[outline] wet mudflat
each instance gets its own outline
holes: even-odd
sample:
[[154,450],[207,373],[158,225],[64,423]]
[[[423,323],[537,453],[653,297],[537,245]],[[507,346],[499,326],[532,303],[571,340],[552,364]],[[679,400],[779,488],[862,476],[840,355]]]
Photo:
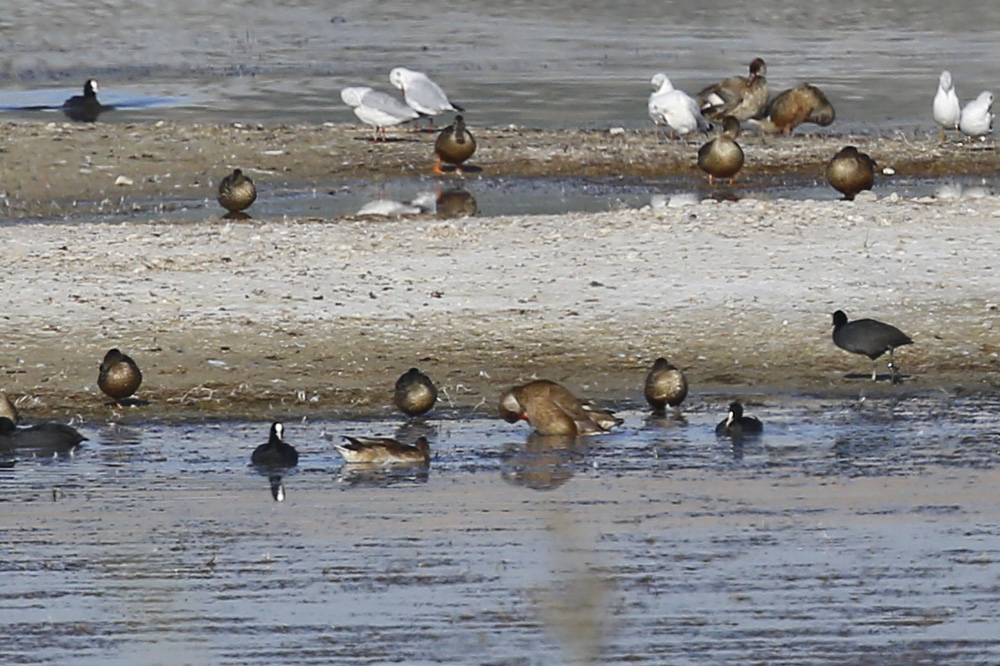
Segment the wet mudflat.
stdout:
[[1000,450],[993,422],[1000,403],[993,394],[950,395],[942,391],[871,398],[859,382],[856,398],[743,395],[749,411],[765,420],[765,435],[736,446],[712,433],[730,395],[694,395],[682,419],[651,419],[639,410],[625,410],[622,431],[586,442],[530,437],[525,428],[469,414],[455,414],[399,429],[401,438],[428,431],[434,452],[430,470],[373,471],[344,469],[329,442],[345,434],[394,434],[398,420],[287,422],[286,437],[301,453],[300,468],[284,477],[285,501],[272,500],[268,479],[247,466],[250,450],[266,437],[267,423],[81,424],[89,440],[72,460],[21,459],[0,472],[4,516],[3,617],[7,663],[196,664],[435,662],[545,664],[563,661],[716,664],[728,661],[800,664],[887,664],[991,663],[1000,657],[995,627],[1000,530],[997,525]]

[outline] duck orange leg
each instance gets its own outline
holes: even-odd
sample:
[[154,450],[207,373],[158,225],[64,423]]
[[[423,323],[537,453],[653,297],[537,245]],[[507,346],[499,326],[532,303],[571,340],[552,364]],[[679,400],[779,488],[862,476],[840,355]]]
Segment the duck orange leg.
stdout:
[[445,173],[441,167],[442,163],[442,160],[440,156],[436,156],[435,160],[435,164],[432,169],[432,173],[441,174]]

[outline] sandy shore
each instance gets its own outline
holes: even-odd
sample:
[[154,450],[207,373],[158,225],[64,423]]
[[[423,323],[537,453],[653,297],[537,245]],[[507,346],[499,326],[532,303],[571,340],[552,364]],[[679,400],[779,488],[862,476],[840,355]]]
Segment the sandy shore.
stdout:
[[[458,219],[226,221],[214,216],[199,223],[167,223],[145,214],[121,224],[0,225],[2,289],[0,330],[6,342],[3,388],[32,416],[107,413],[96,387],[97,364],[106,349],[116,345],[134,356],[147,375],[139,396],[151,403],[128,417],[267,416],[270,410],[319,415],[386,412],[394,378],[414,364],[428,371],[444,389],[446,406],[491,412],[501,387],[539,375],[560,380],[588,396],[616,402],[637,400],[645,367],[664,354],[686,369],[696,392],[874,392],[993,387],[997,378],[996,312],[1000,299],[994,278],[998,198],[907,201],[894,196],[889,178],[874,195],[855,202],[740,201],[588,214]],[[348,177],[386,178],[426,171],[429,135],[379,145],[362,140],[367,132],[347,126],[280,128],[72,125],[4,125],[6,219],[133,206],[135,201],[211,199],[218,177],[235,165],[273,172],[273,185],[292,189]],[[485,175],[689,173],[692,145],[658,145],[647,135],[482,129],[476,163]],[[744,177],[766,179],[781,170],[812,173],[849,138],[901,175],[994,172],[992,146],[960,146],[904,137],[750,137],[743,144],[754,159]],[[908,378],[901,388],[846,379],[844,374],[870,371],[868,360],[836,349],[830,339],[830,313],[840,307],[852,317],[873,316],[897,324],[917,342],[898,356]]]

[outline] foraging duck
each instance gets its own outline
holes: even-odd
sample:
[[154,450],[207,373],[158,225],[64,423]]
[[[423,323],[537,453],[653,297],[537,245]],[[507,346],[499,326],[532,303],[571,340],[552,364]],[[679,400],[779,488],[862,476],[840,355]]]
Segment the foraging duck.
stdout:
[[992,132],[992,123],[994,116],[991,111],[991,107],[994,98],[992,92],[982,91],[978,97],[965,105],[961,112],[959,123],[959,130],[964,134],[972,138],[984,136]]
[[679,411],[679,407],[686,397],[688,392],[688,385],[683,372],[664,358],[660,357],[654,363],[645,380],[644,391],[645,398],[655,413],[663,413],[668,405]]
[[732,116],[726,116],[723,122],[723,131],[721,135],[701,146],[699,150],[697,163],[700,169],[707,173],[709,185],[713,185],[715,178],[728,178],[731,184],[744,163],[744,154],[736,139],[740,132],[740,121]]
[[670,128],[673,138],[678,135],[685,136],[696,130],[704,132],[709,130],[711,125],[703,116],[697,102],[685,92],[675,89],[665,72],[659,72],[652,77],[651,84],[654,91],[648,99],[647,108],[650,117],[654,123],[658,139],[661,124]]
[[376,465],[405,464],[430,465],[430,449],[428,439],[422,436],[417,438],[413,446],[404,444],[392,438],[366,438],[343,436],[348,443],[334,445],[346,463],[355,464],[372,464]]
[[736,439],[745,436],[757,435],[763,432],[763,425],[761,421],[755,417],[745,416],[742,404],[737,401],[730,403],[728,417],[717,424],[715,432],[718,437],[728,437]]
[[749,63],[749,77],[736,76],[727,78],[700,91],[697,96],[702,115],[711,120],[721,121],[727,116],[732,116],[741,121],[757,117],[767,105],[769,91],[766,76],[766,65],[763,59],[758,57]]
[[257,192],[253,181],[238,168],[220,181],[218,189],[218,202],[231,213],[239,213],[253,204],[257,196]]
[[374,127],[374,141],[388,141],[387,134],[387,126],[395,126],[419,118],[420,114],[402,101],[383,92],[375,90],[369,87],[348,87],[341,90],[341,97],[344,103],[353,108],[354,114],[363,122]]
[[804,84],[794,88],[783,91],[768,104],[762,118],[749,120],[752,124],[767,133],[781,133],[790,134],[794,128],[803,123],[808,122],[823,126],[829,126],[835,119],[835,110],[823,92],[818,88],[809,84]]
[[889,352],[888,366],[894,381],[896,377],[896,368],[893,361],[893,354],[896,347],[912,344],[912,339],[892,325],[868,318],[849,322],[846,314],[839,310],[833,313],[833,340],[836,346],[846,351],[867,356],[873,361],[872,381],[877,381],[877,360],[884,352]]
[[853,200],[857,193],[864,190],[871,190],[874,183],[874,177],[877,164],[869,155],[859,152],[855,146],[848,146],[841,149],[829,162],[826,169],[826,178],[832,187],[843,194],[846,200]]
[[103,107],[96,97],[99,90],[98,82],[94,79],[89,79],[84,83],[83,94],[70,97],[63,104],[61,108],[64,114],[72,120],[82,122],[95,122],[102,111],[109,107]]
[[958,130],[961,116],[961,107],[951,74],[946,70],[941,73],[937,90],[933,100],[933,116],[935,121],[940,127],[941,141],[946,140],[946,130]]
[[8,419],[16,425],[19,421],[19,414],[15,406],[8,398],[4,392],[0,391],[0,417],[4,417]]
[[443,161],[455,166],[455,172],[461,175],[461,164],[467,160],[476,150],[476,142],[473,136],[467,129],[462,115],[457,115],[454,122],[440,132],[435,142],[435,156],[436,160],[432,172],[439,174],[444,172],[441,166]]
[[407,105],[420,114],[432,117],[448,111],[464,112],[464,108],[451,103],[442,88],[424,73],[401,67],[396,67],[390,71],[389,77],[390,83],[402,91]]
[[274,422],[271,426],[268,441],[256,447],[252,453],[251,458],[252,464],[261,467],[293,467],[297,465],[299,456],[297,451],[294,447],[283,440],[284,425],[280,422]]
[[19,429],[12,420],[6,417],[0,417],[0,452],[8,452],[20,450],[31,450],[40,455],[56,455],[70,453],[78,447],[86,438],[73,428],[65,424],[49,422]]
[[110,397],[117,403],[133,395],[141,385],[142,379],[142,374],[137,364],[129,357],[116,348],[108,351],[100,365],[98,383],[100,390]]
[[500,416],[510,424],[524,419],[541,435],[577,436],[603,433],[624,422],[611,412],[599,409],[579,399],[563,386],[548,380],[537,380],[509,389],[502,394],[499,407]]
[[394,390],[394,402],[397,408],[409,416],[418,416],[426,413],[431,410],[436,402],[438,392],[431,379],[417,368],[411,368],[397,379]]

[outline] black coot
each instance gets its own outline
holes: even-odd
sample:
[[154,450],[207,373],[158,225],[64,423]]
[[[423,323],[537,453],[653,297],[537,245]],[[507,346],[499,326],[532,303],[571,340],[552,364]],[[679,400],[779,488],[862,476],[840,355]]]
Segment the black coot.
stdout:
[[729,407],[729,413],[727,418],[720,422],[716,427],[716,436],[723,437],[739,438],[749,435],[757,435],[763,432],[763,425],[761,421],[755,417],[745,416],[743,407],[740,402],[732,402]]
[[897,347],[914,343],[911,339],[896,327],[873,319],[861,319],[848,322],[847,314],[839,310],[833,313],[833,341],[840,348],[850,352],[868,356],[873,361],[872,378],[874,382],[877,377],[877,365],[874,361],[887,351],[890,356],[888,367],[895,381],[897,367],[893,364],[893,351]]

